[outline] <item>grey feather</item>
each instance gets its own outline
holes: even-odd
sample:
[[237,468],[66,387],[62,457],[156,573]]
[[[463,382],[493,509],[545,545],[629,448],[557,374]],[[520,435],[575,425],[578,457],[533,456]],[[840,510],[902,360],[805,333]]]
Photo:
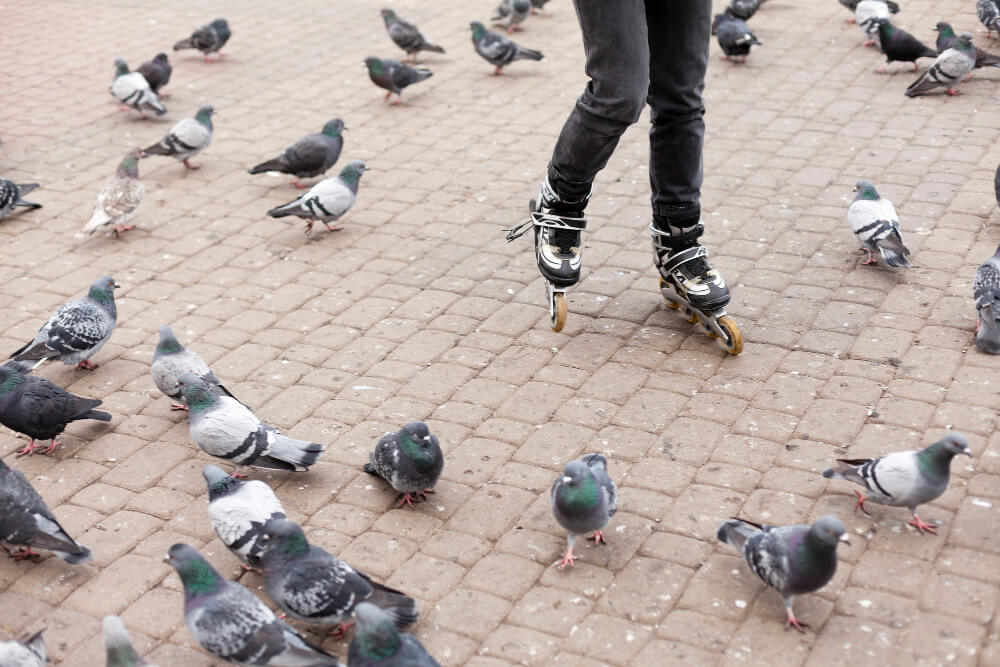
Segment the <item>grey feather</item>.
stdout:
[[935,61],[928,70],[924,73],[906,89],[905,96],[912,97],[919,95],[939,87],[944,87],[951,94],[955,94],[955,89],[975,67],[976,55],[971,42],[972,37],[971,33],[962,33],[955,44],[938,55]]
[[40,186],[34,183],[17,184],[4,178],[0,178],[0,221],[16,207],[23,207],[31,209],[41,208],[41,205],[24,199],[22,197]]
[[536,60],[543,60],[543,53],[522,47],[506,37],[497,33],[487,30],[481,22],[475,21],[470,23],[473,44],[477,53],[496,68],[495,73],[500,73],[501,68],[517,60],[527,59]]
[[421,495],[432,489],[437,482],[443,469],[444,457],[437,437],[430,433],[428,427],[422,422],[412,422],[405,425],[400,431],[387,433],[377,443],[374,451],[370,455],[370,462],[363,467],[366,472],[383,478],[398,492],[404,494],[404,498],[400,502],[401,506],[405,501],[412,506],[410,500],[411,494]]
[[172,46],[174,51],[185,49],[196,49],[202,52],[206,57],[210,54],[221,50],[231,36],[231,30],[225,18],[219,18],[209,24],[202,26],[195,30],[189,38],[179,41]]
[[531,4],[530,0],[501,0],[492,19],[494,24],[501,25],[507,28],[509,33],[519,29],[519,25],[524,22],[531,12]]
[[1000,354],[1000,245],[994,255],[985,261],[978,267],[973,284],[973,294],[978,314],[978,321],[975,341],[978,347],[983,351],[990,354]]
[[313,221],[320,221],[332,231],[340,228],[330,228],[328,223],[337,221],[351,209],[355,203],[361,175],[367,168],[362,161],[355,160],[348,163],[335,178],[326,179],[318,183],[299,197],[291,202],[268,211],[266,215],[276,218],[296,216],[307,220],[306,234],[311,232]]
[[99,229],[113,225],[116,234],[126,229],[125,224],[137,213],[145,194],[144,184],[139,179],[137,164],[142,152],[138,149],[134,149],[128,153],[118,166],[114,174],[99,192],[94,211],[90,219],[84,226],[82,231],[92,234]]
[[870,255],[877,251],[889,267],[910,267],[907,257],[910,253],[902,241],[898,216],[891,201],[880,196],[874,186],[870,182],[862,180],[857,182],[855,189],[857,194],[847,210],[847,219],[855,235]]
[[343,144],[342,131],[346,129],[342,120],[338,118],[330,121],[325,125],[322,132],[310,134],[297,140],[277,157],[262,163],[249,170],[250,175],[271,171],[296,175],[297,178],[308,178],[323,174],[335,163],[340,156]]
[[184,373],[191,373],[209,385],[217,395],[235,398],[211,370],[201,357],[195,352],[186,348],[179,343],[170,326],[162,325],[159,332],[160,338],[154,354],[151,366],[151,372],[154,383],[161,392],[173,399],[183,402],[184,398],[178,380]]
[[157,143],[145,148],[143,152],[147,155],[158,155],[171,156],[182,161],[186,161],[207,148],[211,141],[213,132],[213,125],[211,117],[215,112],[211,104],[200,107],[194,117],[181,120]]
[[226,473],[216,466],[207,464],[203,470],[209,496],[209,515],[213,528],[220,539],[241,561],[251,566],[259,566],[259,555],[263,547],[262,535],[268,521],[286,518],[280,502],[269,485],[260,480],[240,480]]
[[381,12],[387,32],[394,43],[408,54],[415,56],[419,51],[423,50],[441,53],[446,53],[443,48],[435,44],[429,43],[416,26],[401,19],[390,9],[383,9]]
[[44,629],[31,634],[27,634],[17,639],[0,642],[0,664],[4,667],[44,667],[47,661],[46,645],[42,636]]
[[142,74],[135,72],[130,72],[125,61],[119,58],[115,60],[116,72],[111,88],[111,93],[119,102],[136,110],[143,118],[145,110],[153,110],[158,116],[165,114],[167,110],[162,104]]
[[121,619],[115,615],[109,615],[104,617],[102,625],[106,651],[106,667],[141,667],[150,665],[144,659],[140,657],[133,646],[129,635]]

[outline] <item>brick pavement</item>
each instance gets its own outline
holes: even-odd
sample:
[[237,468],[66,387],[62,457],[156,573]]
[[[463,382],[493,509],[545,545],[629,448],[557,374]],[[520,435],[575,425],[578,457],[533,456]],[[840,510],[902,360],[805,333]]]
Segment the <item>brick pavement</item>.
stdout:
[[[330,445],[321,462],[306,474],[251,473],[269,482],[314,541],[418,599],[423,613],[415,631],[443,665],[998,664],[1000,627],[1000,434],[995,433],[999,361],[972,348],[971,277],[1000,237],[991,183],[1000,154],[997,74],[979,71],[957,99],[902,97],[912,74],[873,75],[881,60],[835,1],[771,0],[751,24],[763,44],[743,67],[722,62],[714,44],[706,94],[709,126],[704,204],[713,259],[735,287],[732,311],[748,340],[744,354],[732,358],[662,305],[648,253],[645,120],[627,133],[596,188],[586,240],[584,281],[569,297],[570,318],[562,334],[551,332],[529,242],[505,245],[500,229],[523,218],[556,133],[584,81],[578,31],[567,0],[551,2],[552,18],[530,20],[517,40],[546,52],[545,62],[516,63],[499,79],[471,51],[467,21],[487,18],[492,2],[389,3],[449,51],[422,59],[436,75],[406,92],[404,107],[387,107],[361,67],[364,55],[399,56],[384,34],[375,1],[274,3],[119,3],[38,1],[7,4],[0,81],[0,174],[44,184],[33,197],[46,208],[0,222],[0,350],[15,350],[55,308],[104,273],[119,280],[119,327],[91,373],[49,365],[40,373],[77,393],[102,398],[114,421],[72,424],[54,457],[12,458],[24,440],[2,431],[0,454],[30,478],[71,534],[95,551],[93,564],[72,567],[51,556],[36,564],[0,559],[0,626],[9,633],[42,626],[54,664],[101,665],[100,617],[120,613],[141,652],[161,665],[213,665],[184,628],[178,579],[161,559],[172,542],[189,541],[231,578],[238,565],[210,530],[200,469],[208,460],[189,440],[186,422],[153,387],[148,370],[159,324],[168,322],[259,415],[297,435]],[[811,633],[783,632],[781,606],[713,536],[719,520],[737,514],[764,522],[808,521],[831,511],[843,517],[853,538],[832,584],[796,604]],[[933,442],[948,426],[968,433],[976,458],[955,464],[952,487],[923,514],[940,523],[938,538],[913,535],[905,510],[875,507],[873,519],[853,515],[849,486],[818,475],[835,455],[861,456]],[[364,158],[371,167],[343,232],[303,238],[300,225],[267,219],[263,212],[296,196],[286,177],[248,176],[244,170],[337,115],[348,124],[342,161]],[[148,143],[207,101],[217,108],[215,140],[191,174],[174,161],[154,157],[139,164],[148,195],[124,240],[79,236],[98,190],[129,147]],[[623,497],[605,548],[587,548],[574,571],[553,568],[565,541],[548,510],[548,485],[568,459],[595,448],[606,453]],[[168,116],[143,122],[117,110],[106,91],[117,55],[135,66],[218,14],[228,18],[235,32],[224,63],[204,64],[192,51],[175,55]],[[440,436],[448,461],[435,498],[415,511],[391,509],[394,495],[359,471],[378,434],[421,418]],[[852,185],[864,176],[896,203],[915,266],[904,274],[862,266],[844,217]],[[970,0],[911,0],[895,20],[928,42],[944,16],[986,44]],[[263,596],[260,578],[245,574],[239,579]]]

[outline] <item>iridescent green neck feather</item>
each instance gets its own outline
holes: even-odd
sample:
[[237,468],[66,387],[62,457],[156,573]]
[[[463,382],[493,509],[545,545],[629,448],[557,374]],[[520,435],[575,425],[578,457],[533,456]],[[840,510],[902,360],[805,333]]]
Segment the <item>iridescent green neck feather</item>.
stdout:
[[395,655],[401,645],[401,638],[391,620],[386,619],[373,626],[364,628],[357,632],[354,640],[358,643],[359,652],[365,657],[373,661],[385,660]]

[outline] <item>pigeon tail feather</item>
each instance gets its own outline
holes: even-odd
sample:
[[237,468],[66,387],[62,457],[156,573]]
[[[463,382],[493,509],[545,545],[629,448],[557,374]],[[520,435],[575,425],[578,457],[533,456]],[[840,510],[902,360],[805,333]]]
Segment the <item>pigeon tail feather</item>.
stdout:
[[78,546],[79,551],[74,553],[64,552],[56,550],[52,551],[68,564],[75,564],[89,562],[92,558],[92,552],[87,548],[82,546]]
[[109,413],[102,411],[92,409],[73,419],[75,420],[90,419],[102,421],[111,421],[112,417]]
[[306,215],[309,213],[299,205],[299,201],[297,200],[290,203],[274,208],[267,212],[267,216],[275,218],[280,218],[295,215]]
[[879,247],[880,252],[883,259],[888,266],[897,267],[909,268],[911,265],[905,255],[892,249],[880,246]]
[[252,175],[266,172],[275,171],[284,172],[286,168],[284,161],[279,157],[264,162],[250,169],[248,173]]
[[270,457],[296,465],[304,469],[314,464],[325,449],[323,445],[295,439],[276,434],[270,448]]
[[396,627],[402,629],[417,621],[419,614],[415,600],[398,591],[372,581],[373,590],[372,595],[367,601],[374,604],[390,615]]
[[543,54],[539,51],[525,48],[521,47],[518,52],[517,56],[515,60],[525,59],[525,58],[534,60],[539,61],[543,59]]
[[1000,313],[995,312],[992,304],[986,304],[979,309],[980,324],[976,334],[975,340],[978,347],[983,351],[990,354],[1000,354],[1000,322],[996,319]]
[[720,525],[717,533],[717,537],[721,542],[731,545],[741,552],[745,541],[760,530],[760,526],[744,520],[734,518],[726,521]]
[[29,193],[40,187],[40,184],[36,183],[26,183],[22,184],[17,184],[19,191],[19,197]]
[[173,46],[173,51],[178,51],[184,49],[192,48],[196,48],[191,38],[189,38],[176,42]]

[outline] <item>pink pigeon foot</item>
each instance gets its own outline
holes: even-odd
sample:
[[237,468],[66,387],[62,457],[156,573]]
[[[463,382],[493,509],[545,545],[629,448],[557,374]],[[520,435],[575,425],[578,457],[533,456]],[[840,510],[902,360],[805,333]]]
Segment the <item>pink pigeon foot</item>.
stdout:
[[914,514],[914,518],[907,524],[916,528],[920,534],[927,532],[936,535],[936,527],[923,521],[917,514]]
[[855,492],[857,495],[857,501],[854,510],[855,513],[860,508],[863,513],[870,516],[869,512],[864,508],[864,502],[868,499],[865,495],[860,492],[855,490]]
[[53,453],[56,447],[62,443],[53,438],[49,446],[39,452],[42,454],[49,454]]
[[497,66],[495,67],[494,76],[498,76],[503,74],[502,70],[502,66]]
[[419,494],[425,493],[425,491],[421,491],[413,494],[412,495],[408,492],[404,493],[396,505],[397,508],[401,507],[405,504],[412,508],[413,508],[413,501],[419,501]]
[[99,367],[98,365],[93,363],[88,360],[84,360],[79,362],[77,366],[78,369],[93,370]]
[[35,440],[31,439],[28,445],[21,449],[17,451],[16,456],[17,457],[28,455],[32,455],[37,447],[35,444]]
[[352,621],[353,622],[342,623],[338,624],[334,629],[330,631],[329,636],[336,638],[341,638],[345,636],[347,630],[356,624]]
[[876,73],[886,73],[886,65],[884,64],[873,71]]
[[259,575],[263,576],[263,572],[261,569],[250,566],[245,564],[240,564],[241,569],[247,572],[253,572]]
[[608,543],[602,531],[597,530],[588,539],[594,539],[595,546],[601,544],[601,543],[608,544]]
[[786,629],[789,627],[793,627],[801,633],[805,633],[809,625],[798,621],[790,609],[787,610],[786,625]]
[[950,88],[946,88],[946,93],[950,96],[956,96],[960,94],[960,92],[954,89]]
[[307,189],[308,186],[301,184],[301,183],[297,178],[292,184],[295,188],[300,189]]
[[187,169],[192,170],[196,170],[200,168],[200,166],[191,164],[188,159],[186,159],[182,160],[182,162]]
[[8,550],[8,555],[13,559],[17,560],[21,560],[42,556],[37,552],[33,551],[30,547],[25,547],[20,550],[15,552],[9,552]]
[[136,227],[133,225],[122,225],[120,226],[115,226],[113,230],[116,238],[117,238],[126,231],[134,229]]
[[578,556],[574,555],[572,548],[573,547],[569,547],[566,553],[562,559],[557,563],[558,569],[563,570],[568,566],[573,568],[575,565],[575,560],[579,558]]
[[188,407],[186,405],[178,403],[172,403],[171,408],[171,410],[176,411],[188,411]]

